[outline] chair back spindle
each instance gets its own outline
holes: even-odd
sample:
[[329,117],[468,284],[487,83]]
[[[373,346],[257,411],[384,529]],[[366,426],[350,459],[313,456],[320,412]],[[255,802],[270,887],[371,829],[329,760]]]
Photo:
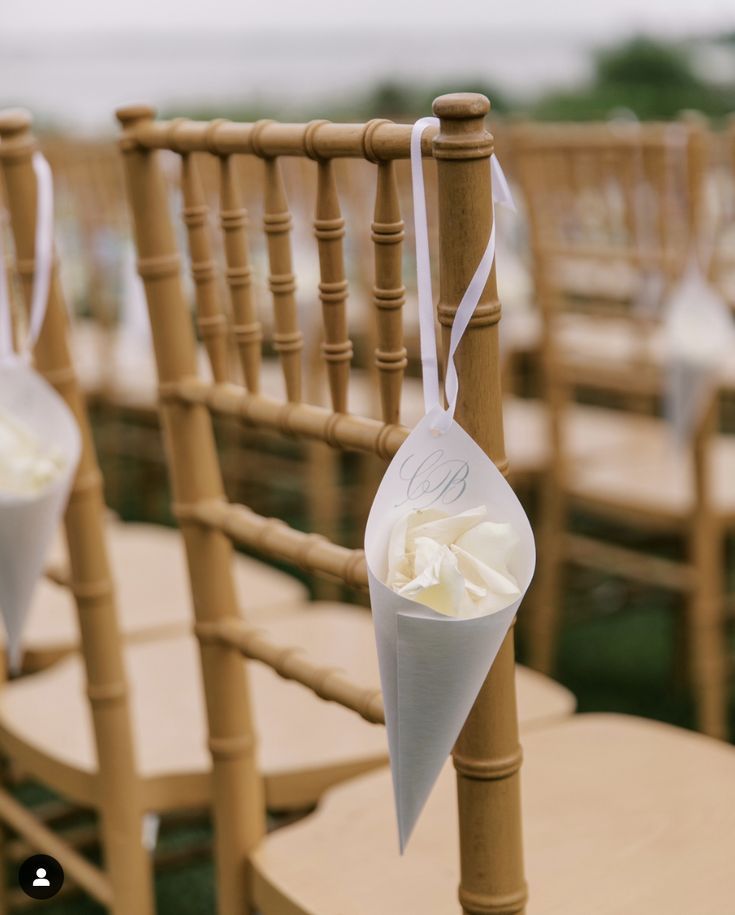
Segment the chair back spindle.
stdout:
[[190,153],[182,156],[183,219],[187,230],[190,254],[191,272],[195,290],[198,329],[208,356],[213,378],[218,382],[225,382],[229,379],[228,358],[227,321],[220,305],[216,266],[210,235],[209,211],[195,154]]
[[[346,306],[348,293],[348,283],[345,275],[343,241],[345,233],[345,222],[341,213],[332,159],[323,159],[318,162],[317,199],[314,231],[318,247],[320,270],[319,296],[321,301],[324,327],[324,338],[321,348],[327,369],[332,408],[337,413],[347,412],[347,398],[350,362],[353,354],[352,344],[348,335]],[[314,122],[305,136],[307,143],[322,122]]]
[[243,378],[249,393],[258,394],[260,387],[260,373],[262,326],[257,317],[252,286],[252,268],[250,262],[247,231],[248,215],[243,202],[236,162],[233,156],[221,156],[220,161],[220,222],[224,238],[227,283],[229,288],[233,324],[232,328],[238,351]]
[[[458,897],[467,913],[502,911],[515,915],[524,911],[527,895],[523,867],[520,796],[521,757],[515,700],[513,631],[512,627],[454,748],[454,764],[457,772],[462,880]],[[434,142],[439,204],[440,297],[438,307],[444,354],[447,350],[455,312],[480,260],[492,226],[493,213],[489,163],[494,141],[483,125],[490,106],[484,98],[475,96],[446,96],[434,102],[434,111],[441,121],[440,131]],[[504,448],[498,326],[501,313],[494,268],[455,356],[461,385],[455,418],[505,474],[509,468]]]
[[407,297],[402,275],[403,242],[405,235],[393,160],[377,162],[377,179],[372,236],[374,247],[374,275],[373,300],[377,313],[377,342],[375,361],[379,376],[382,418],[385,423],[398,423],[400,419],[400,404],[402,383],[407,363],[407,352],[403,339],[403,309]]
[[[267,237],[269,265],[269,284],[273,299],[275,328],[273,336],[273,345],[281,360],[284,375],[287,397],[290,402],[300,402],[302,395],[302,378],[301,355],[304,343],[303,336],[298,324],[296,297],[296,278],[294,273],[291,245],[292,220],[287,201],[280,163],[277,157],[264,158],[265,173],[264,226]],[[269,122],[258,122],[253,138],[255,148],[262,130]]]

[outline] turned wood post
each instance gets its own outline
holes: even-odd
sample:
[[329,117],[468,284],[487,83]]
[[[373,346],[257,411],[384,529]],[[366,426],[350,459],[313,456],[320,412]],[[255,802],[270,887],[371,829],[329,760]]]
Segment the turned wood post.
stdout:
[[[459,898],[466,915],[519,915],[525,911],[527,893],[523,865],[520,792],[521,749],[519,744],[515,689],[513,632],[511,628],[460,735],[453,753],[457,777],[460,830],[461,874]],[[445,354],[448,347],[450,332],[458,304],[483,254],[492,226],[491,182],[489,161],[494,141],[485,128],[485,117],[491,105],[483,95],[455,94],[438,98],[433,106],[441,127],[433,143],[438,175],[440,258],[440,295],[438,312]],[[460,383],[456,419],[503,472],[507,473],[503,434],[498,329],[500,313],[494,268],[456,356]]]
[[[260,390],[260,377],[262,329],[257,313],[252,286],[253,273],[251,265],[247,231],[248,215],[243,203],[236,163],[233,156],[220,156],[220,223],[223,235],[226,264],[226,277],[229,290],[233,323],[232,330],[237,345],[243,379],[249,392],[257,394]],[[215,128],[222,122],[214,121]]]
[[[68,321],[56,264],[54,264],[45,319],[34,353],[36,368],[64,399],[78,421],[82,442],[81,459],[64,518],[70,562],[71,586],[76,601],[98,759],[99,804],[106,865],[112,885],[115,915],[153,915],[154,905],[149,856],[142,844],[142,804],[140,780],[137,776],[128,703],[128,695],[114,591],[104,533],[105,509],[102,484],[84,401],[71,361],[68,344]],[[26,112],[17,110],[0,113],[0,160],[5,179],[18,265],[26,304],[30,302],[34,270],[36,206],[36,179],[31,158],[38,147],[31,131],[31,118]]]
[[326,364],[332,408],[335,412],[347,412],[350,363],[353,355],[353,347],[348,332],[347,309],[348,287],[344,263],[344,246],[345,222],[341,212],[332,159],[319,159],[313,155],[312,139],[324,121],[313,121],[305,131],[305,151],[317,160],[317,197],[314,222],[314,232],[317,242],[320,270],[319,296],[322,308],[323,326],[323,341],[321,345],[321,354]]
[[180,259],[169,211],[167,190],[157,153],[137,144],[135,131],[153,122],[155,111],[145,106],[132,106],[117,111],[123,130],[122,144],[138,252],[138,268],[145,286],[162,395],[161,416],[170,460],[173,494],[186,546],[194,608],[196,614],[209,726],[209,745],[214,769],[213,780],[218,899],[219,915],[242,915],[242,900],[248,898],[247,857],[264,833],[264,804],[256,757],[256,748],[245,667],[237,649],[216,643],[207,637],[208,625],[240,617],[231,572],[232,543],[223,532],[197,523],[186,509],[203,500],[225,501],[210,414],[204,405],[168,400],[165,396],[166,385],[197,376],[196,341],[182,286]]
[[402,273],[403,245],[405,234],[395,173],[395,163],[391,160],[378,162],[378,174],[372,226],[372,240],[374,244],[374,270],[373,303],[377,313],[377,346],[375,352],[375,362],[379,375],[382,420],[387,423],[399,423],[401,392],[407,361],[407,350],[404,344],[403,325],[403,309],[406,299]]

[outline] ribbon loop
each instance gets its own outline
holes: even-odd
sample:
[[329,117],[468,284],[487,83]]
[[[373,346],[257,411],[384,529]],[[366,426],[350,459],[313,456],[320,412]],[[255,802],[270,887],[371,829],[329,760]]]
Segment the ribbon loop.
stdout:
[[13,344],[12,319],[2,235],[0,230],[0,363],[10,363],[16,361],[28,362],[43,325],[49,297],[53,256],[53,182],[51,170],[47,161],[39,151],[33,154],[32,162],[37,186],[36,219],[34,242],[34,274],[26,339],[19,347],[19,352],[15,352]]
[[425,414],[433,413],[436,417],[431,428],[443,433],[451,426],[458,398],[459,382],[454,359],[458,346],[476,308],[491,272],[495,256],[495,203],[516,210],[507,180],[495,155],[490,156],[493,209],[492,227],[485,252],[458,306],[451,331],[445,382],[446,410],[442,406],[440,395],[433,294],[432,290],[426,204],[421,151],[421,137],[429,126],[439,126],[439,118],[426,117],[418,120],[413,127],[410,146],[416,251],[420,344]]

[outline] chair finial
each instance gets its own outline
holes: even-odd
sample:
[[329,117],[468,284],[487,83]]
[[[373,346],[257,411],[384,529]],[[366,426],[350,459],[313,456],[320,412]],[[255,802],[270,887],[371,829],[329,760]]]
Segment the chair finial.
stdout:
[[453,93],[437,97],[433,103],[433,112],[437,117],[447,120],[461,120],[479,117],[483,117],[489,113],[491,105],[486,96],[478,93]]
[[0,137],[7,139],[19,133],[28,131],[32,125],[32,115],[26,109],[20,108],[9,108],[0,111]]
[[140,120],[151,120],[155,119],[157,112],[153,106],[142,103],[124,105],[118,108],[115,113],[118,120],[123,127],[127,127]]

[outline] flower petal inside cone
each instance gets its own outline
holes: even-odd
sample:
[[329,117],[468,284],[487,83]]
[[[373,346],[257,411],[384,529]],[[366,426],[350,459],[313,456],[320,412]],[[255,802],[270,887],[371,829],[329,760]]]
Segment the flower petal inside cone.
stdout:
[[29,429],[10,415],[0,411],[0,491],[18,495],[36,495],[62,471],[64,461],[56,448],[44,448]]
[[487,521],[487,508],[480,506],[455,515],[449,515],[434,509],[411,512],[394,524],[389,541],[387,585],[402,596],[422,604],[444,615],[463,618],[471,618],[493,613],[509,605],[520,596],[519,586],[509,568],[520,541],[510,524]]

